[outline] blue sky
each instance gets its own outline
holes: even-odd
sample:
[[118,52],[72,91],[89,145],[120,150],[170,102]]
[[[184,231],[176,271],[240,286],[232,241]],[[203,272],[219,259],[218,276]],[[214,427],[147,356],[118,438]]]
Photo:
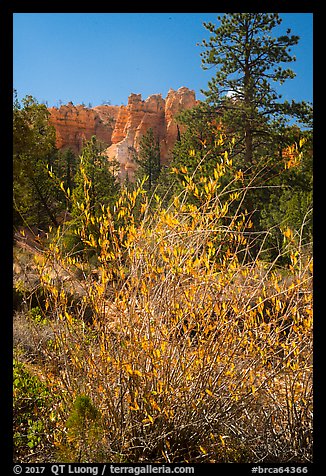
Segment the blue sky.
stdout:
[[[203,21],[210,21],[218,25],[217,13],[14,13],[14,39],[13,46],[14,86],[20,99],[29,93],[40,102],[47,101],[49,106],[58,105],[59,101],[97,105],[107,100],[114,105],[126,104],[130,93],[141,93],[144,100],[150,95],[160,93],[164,98],[170,88],[177,89],[183,85],[195,90],[197,99],[204,99],[199,90],[207,88],[208,82],[214,74],[214,70],[203,71],[200,55],[202,48],[196,44],[209,37],[209,33],[203,26]],[[313,15],[309,13],[281,13],[283,22],[273,35],[281,35],[289,28],[300,37],[299,44],[291,51],[298,59],[289,65],[297,74],[295,79],[287,81],[279,90],[284,99],[312,101],[313,63]]]

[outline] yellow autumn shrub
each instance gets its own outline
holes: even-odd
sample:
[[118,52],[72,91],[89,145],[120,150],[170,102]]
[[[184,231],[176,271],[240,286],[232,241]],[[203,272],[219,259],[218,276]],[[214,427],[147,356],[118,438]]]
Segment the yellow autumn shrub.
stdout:
[[[191,176],[185,175],[184,190],[167,209],[163,207],[159,198],[155,197],[155,207],[150,207],[142,184],[132,192],[123,190],[113,212],[103,206],[100,216],[92,216],[86,205],[81,212],[84,224],[92,222],[98,234],[86,233],[86,227],[77,230],[84,246],[97,250],[96,274],[74,253],[65,253],[61,244],[66,229],[60,228],[39,265],[40,278],[46,294],[46,305],[51,318],[54,337],[53,346],[46,351],[43,369],[49,385],[63,396],[58,412],[68,417],[78,396],[87,395],[101,416],[101,433],[96,446],[87,456],[94,461],[127,462],[199,462],[312,461],[312,261],[290,230],[284,230],[284,239],[291,257],[291,266],[282,270],[258,257],[250,259],[250,223],[237,205],[247,191],[237,186],[237,177],[222,188],[220,180],[233,163],[227,156],[216,167],[212,178],[196,184]],[[66,448],[67,432],[63,416],[56,433],[56,444],[59,449]],[[137,221],[134,212],[136,203],[139,211]],[[78,269],[84,278],[76,278]],[[85,320],[86,309],[91,317]],[[190,195],[197,200],[186,200]]]

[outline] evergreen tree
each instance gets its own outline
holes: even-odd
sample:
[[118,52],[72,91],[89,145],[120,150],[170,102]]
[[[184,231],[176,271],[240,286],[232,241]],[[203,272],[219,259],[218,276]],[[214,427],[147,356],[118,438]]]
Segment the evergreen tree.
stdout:
[[61,206],[62,209],[66,209],[71,210],[71,201],[64,195],[63,189],[67,191],[71,195],[76,185],[75,181],[78,168],[78,163],[79,159],[70,147],[62,151],[60,150],[51,158],[49,168],[55,178],[56,182],[61,184],[56,190],[57,195],[56,196],[58,202],[58,206]]
[[312,133],[309,131],[301,131],[298,127],[294,126],[287,129],[284,139],[286,143],[293,144],[284,149],[282,147],[282,156],[279,161],[279,172],[274,178],[269,181],[271,186],[269,196],[261,210],[261,214],[260,224],[262,229],[270,229],[269,235],[266,240],[266,247],[269,251],[266,254],[269,259],[274,260],[276,255],[282,248],[284,240],[282,229],[289,228],[295,231],[300,238],[301,245],[311,245],[313,232],[312,225],[313,193],[313,172]]
[[180,170],[186,167],[188,172],[193,176],[195,180],[201,176],[209,177],[211,175],[215,165],[221,153],[229,146],[227,137],[223,132],[223,128],[220,117],[216,113],[215,109],[207,103],[203,102],[191,109],[183,111],[177,116],[178,123],[186,126],[184,132],[176,142],[172,152],[172,157],[171,168]]
[[[109,162],[107,158],[102,154],[103,150],[99,142],[97,141],[95,135],[85,145],[81,153],[79,166],[75,178],[76,185],[72,195],[73,199],[73,214],[78,216],[80,209],[79,204],[86,203],[85,190],[85,181],[89,181],[89,188],[87,192],[89,197],[91,214],[97,215],[101,210],[102,205],[107,206],[114,203],[118,195],[120,186],[117,179],[118,165],[116,162]],[[79,205],[77,206],[77,201]]]
[[207,103],[201,103],[193,108],[180,112],[176,118],[177,123],[184,127],[184,132],[180,134],[180,128],[178,128],[179,136],[172,150],[172,160],[168,168],[165,172],[164,183],[161,179],[162,185],[166,184],[170,190],[169,197],[179,194],[183,188],[184,174],[186,173],[193,177],[196,182],[202,176],[210,176],[214,167],[217,157],[215,121],[216,113]]
[[64,178],[65,187],[70,189],[72,191],[74,187],[75,183],[75,177],[77,169],[77,160],[75,155],[71,148],[69,148],[63,152],[60,159],[61,164],[62,162],[63,168],[63,177],[61,178]]
[[221,24],[217,27],[211,23],[204,23],[205,28],[209,30],[212,35],[209,41],[204,40],[202,44],[206,49],[201,55],[203,68],[207,69],[213,66],[217,68],[216,74],[208,84],[209,88],[205,93],[210,103],[224,113],[223,122],[241,134],[241,143],[245,166],[251,166],[257,159],[257,149],[270,141],[272,126],[284,124],[289,117],[295,118],[305,123],[309,123],[311,119],[311,107],[305,102],[280,102],[281,96],[275,90],[275,83],[283,84],[287,79],[295,78],[295,73],[290,68],[283,68],[281,64],[295,61],[295,57],[290,55],[291,47],[298,43],[299,37],[291,34],[291,29],[287,30],[285,35],[274,38],[269,34],[275,27],[281,24],[282,20],[277,13],[235,13],[217,17]]
[[[75,177],[75,185],[70,198],[71,202],[70,206],[72,219],[65,233],[64,245],[68,252],[72,250],[82,252],[84,248],[81,237],[87,238],[92,235],[96,241],[100,234],[99,230],[101,218],[106,212],[107,206],[111,214],[120,191],[120,185],[117,178],[118,170],[118,165],[116,161],[109,162],[107,158],[103,153],[103,148],[94,135],[84,146],[80,155],[78,167]],[[96,244],[92,250],[87,246],[88,251],[83,258],[89,258],[97,255],[98,249]]]
[[161,169],[160,154],[160,148],[158,139],[154,135],[153,129],[149,128],[147,132],[143,135],[140,141],[138,154],[135,154],[134,158],[139,167],[136,173],[136,178],[143,178],[144,176],[148,177],[145,187],[148,191],[152,191],[156,185],[160,174]]
[[[309,128],[312,124],[312,106],[306,102],[282,101],[282,96],[276,91],[275,86],[295,77],[295,72],[281,65],[295,61],[295,57],[291,55],[291,48],[298,43],[299,37],[291,34],[290,28],[285,34],[278,37],[271,36],[272,30],[282,22],[278,13],[234,13],[217,17],[221,24],[217,27],[211,23],[204,23],[205,28],[209,30],[211,34],[209,41],[204,40],[201,45],[206,48],[202,55],[202,64],[204,69],[216,67],[216,74],[208,84],[209,88],[205,93],[207,100],[221,117],[227,134],[234,136],[233,164],[244,172],[244,185],[249,187],[243,205],[244,210],[250,215],[253,223],[252,231],[257,232],[271,219],[272,215],[265,212],[272,209],[271,202],[275,197],[275,189],[279,195],[289,186],[290,174],[284,169],[283,150],[290,146],[294,137],[291,132],[290,120],[296,120],[298,124],[303,124]],[[259,240],[256,240],[256,251],[260,246]],[[295,140],[300,141],[301,132]],[[275,220],[271,225],[276,226]]]
[[13,187],[14,209],[14,225],[23,224],[44,226],[50,223],[57,225],[54,195],[54,185],[48,174],[47,169],[55,152],[55,129],[48,123],[49,113],[44,104],[40,104],[31,96],[27,96],[19,103],[15,92],[13,108]]

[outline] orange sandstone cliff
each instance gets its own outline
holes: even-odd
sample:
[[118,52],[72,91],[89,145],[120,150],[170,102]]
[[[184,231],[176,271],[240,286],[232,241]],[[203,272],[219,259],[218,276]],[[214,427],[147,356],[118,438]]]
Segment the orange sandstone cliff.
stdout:
[[134,152],[138,150],[141,138],[151,127],[160,144],[161,158],[162,163],[166,163],[170,160],[171,151],[178,135],[178,129],[175,118],[180,111],[194,107],[196,103],[195,92],[185,87],[181,87],[176,91],[171,88],[164,100],[161,94],[150,95],[146,100],[142,100],[141,94],[130,94],[127,105],[117,106],[106,105],[89,108],[80,105],[74,106],[71,102],[58,108],[50,108],[50,123],[56,128],[56,141],[58,149],[70,148],[79,153],[85,140],[89,140],[94,135],[106,146],[105,153],[109,160],[116,159],[120,165],[120,175],[122,179],[128,174],[131,179],[137,166],[133,159]]
[[111,138],[114,127],[114,123],[119,111],[119,106],[98,106],[94,108],[87,108],[81,105],[74,106],[71,102],[58,108],[49,108],[50,116],[49,122],[55,127],[56,133],[56,145],[58,149],[70,148],[77,153],[81,151],[84,141],[90,139],[94,134],[102,142],[108,145],[111,144]]

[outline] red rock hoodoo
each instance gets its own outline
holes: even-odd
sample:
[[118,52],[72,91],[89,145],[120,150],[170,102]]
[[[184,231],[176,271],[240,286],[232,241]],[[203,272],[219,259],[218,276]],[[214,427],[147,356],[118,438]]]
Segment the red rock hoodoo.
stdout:
[[109,160],[116,159],[120,165],[120,177],[123,178],[128,174],[131,179],[137,166],[133,159],[133,152],[138,150],[141,137],[151,128],[158,139],[160,144],[161,158],[162,163],[167,163],[170,159],[171,151],[178,135],[178,130],[175,117],[180,111],[194,107],[196,103],[195,92],[185,87],[181,87],[176,91],[171,88],[164,100],[161,94],[150,95],[146,100],[142,100],[141,94],[131,94],[128,99],[128,104],[120,106],[103,105],[92,108],[87,108],[80,105],[74,106],[71,102],[58,108],[50,108],[50,123],[55,127],[57,145],[59,149],[71,147],[75,152],[79,153],[85,140],[89,140],[94,134],[106,147],[105,153]]

